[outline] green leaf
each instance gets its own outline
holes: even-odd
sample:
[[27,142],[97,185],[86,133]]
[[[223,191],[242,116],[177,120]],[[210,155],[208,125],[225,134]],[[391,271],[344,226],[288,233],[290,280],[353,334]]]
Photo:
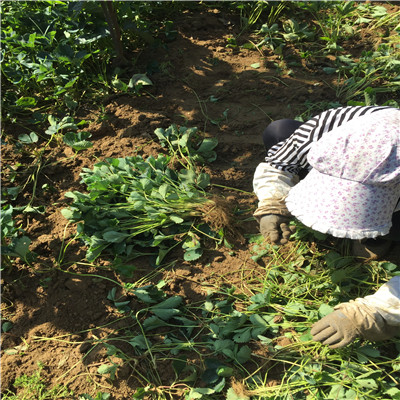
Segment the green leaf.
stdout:
[[337,69],[336,68],[328,67],[324,67],[323,70],[326,74],[330,75],[336,73],[337,71]]
[[180,310],[176,309],[162,309],[154,308],[156,309],[152,309],[153,313],[158,317],[165,321],[166,321],[173,317],[174,316],[178,315],[182,312]]
[[228,377],[232,376],[234,372],[233,368],[225,366],[222,366],[217,369],[217,375],[223,377]]
[[32,97],[21,97],[16,101],[16,105],[21,107],[28,108],[33,108],[35,105],[36,107],[37,101]]
[[78,211],[71,208],[61,209],[61,213],[63,216],[65,218],[72,221],[76,221],[80,220],[81,216],[81,213]]
[[145,330],[149,330],[156,329],[161,327],[168,326],[168,324],[161,319],[156,316],[154,316],[147,318],[143,323],[143,327]]
[[38,135],[34,132],[32,132],[28,135],[29,134],[22,134],[18,136],[18,138],[21,143],[28,144],[32,144],[37,142],[39,138],[38,139]]
[[129,340],[129,344],[130,344],[135,348],[137,348],[143,350],[147,350],[148,348],[148,346],[152,346],[151,342],[148,339],[146,343],[146,341],[145,337],[143,335],[139,335]]
[[215,391],[214,389],[206,388],[192,388],[188,395],[187,396],[188,399],[193,400],[199,399],[203,398],[203,395],[206,395],[215,393]]
[[363,388],[368,389],[378,389],[378,385],[376,381],[373,379],[356,379],[356,381],[357,385]]
[[218,144],[218,139],[214,138],[205,138],[202,142],[197,151],[198,152],[202,153],[212,151]]
[[162,308],[166,309],[178,307],[182,302],[183,300],[181,296],[173,296],[163,301],[156,305],[151,307],[151,309],[154,308]]
[[26,213],[36,213],[43,214],[46,210],[45,211],[45,206],[40,206],[34,207],[30,205],[28,205],[24,208],[23,212]]
[[224,377],[221,378],[223,379],[221,379],[217,382],[213,388],[216,393],[217,393],[221,392],[224,388],[226,383],[226,381]]
[[180,217],[175,215],[171,215],[170,218],[173,222],[177,224],[182,224],[180,223],[184,222],[184,219]]
[[253,310],[268,306],[270,302],[271,296],[271,291],[270,289],[266,289],[263,293],[259,293],[251,297],[250,300],[253,304],[251,304],[248,308],[248,310]]
[[178,296],[174,296],[169,298],[154,306],[150,307],[150,310],[158,317],[164,320],[168,320],[172,317],[181,313],[176,307],[178,307],[182,302],[182,297]]
[[252,337],[252,329],[251,327],[247,327],[236,331],[234,332],[238,332],[233,336],[233,340],[238,343],[245,343],[250,341]]
[[[13,187],[7,188],[5,189],[7,193],[8,196],[10,196],[11,200],[16,200],[17,197],[21,190],[21,186],[15,186],[17,187]],[[4,213],[4,210],[3,211]]]
[[253,325],[254,325],[257,327],[266,327],[266,329],[269,325],[264,318],[257,314],[252,314],[254,315],[250,315],[249,319]]
[[128,85],[126,84],[116,77],[112,80],[112,82],[111,83],[113,87],[119,91],[123,92],[127,92],[128,90]]
[[209,186],[210,184],[210,176],[206,173],[200,173],[197,178],[197,186],[203,189]]
[[128,234],[115,231],[108,231],[103,234],[103,239],[111,243],[120,243],[129,237],[131,236]]
[[110,378],[113,380],[115,378],[115,374],[118,367],[118,365],[112,364],[104,364],[100,366],[99,365],[97,372],[100,374],[110,374]]
[[24,258],[24,260],[29,253],[29,248],[31,241],[28,237],[24,236],[22,236],[18,238],[14,238],[11,244],[12,245],[6,246],[1,248],[3,254],[5,255]]
[[383,262],[381,265],[381,267],[385,269],[387,271],[392,272],[398,269],[399,268],[396,264],[389,262]]
[[71,95],[67,94],[64,96],[64,100],[67,107],[71,110],[75,110],[78,105],[78,102],[77,102],[73,99]]
[[163,300],[164,296],[164,292],[157,287],[153,285],[149,285],[134,290],[134,294],[142,301],[148,304],[152,304],[161,302]]
[[250,400],[250,398],[246,395],[238,395],[233,388],[229,388],[226,395],[226,400]]
[[381,354],[379,350],[373,347],[369,346],[365,346],[358,348],[356,352],[357,356],[357,357],[360,363],[364,363],[368,362],[372,359],[380,357]]
[[79,151],[86,149],[87,149],[93,146],[93,143],[85,139],[91,137],[91,133],[82,131],[77,133],[73,132],[68,132],[64,134],[63,139],[64,143],[73,148],[74,150]]
[[251,349],[246,345],[244,346],[242,346],[238,352],[236,354],[236,359],[241,365],[251,359]]
[[2,323],[1,328],[2,332],[9,332],[11,330],[13,326],[12,322],[8,321],[6,321]]
[[326,304],[323,304],[319,307],[318,312],[318,313],[321,318],[333,312],[334,310],[334,308]]
[[187,261],[194,261],[198,259],[202,256],[203,252],[204,251],[200,248],[196,248],[194,249],[186,250],[184,254],[184,260]]
[[385,391],[385,395],[386,394],[392,397],[393,400],[400,400],[400,389],[394,387]]
[[339,253],[332,251],[331,251],[324,257],[326,262],[327,266],[331,268],[343,268],[349,265],[353,262],[353,258],[351,257],[344,257],[339,254]]
[[153,85],[152,81],[150,80],[146,74],[134,74],[130,80],[128,87],[131,88],[135,87],[137,85],[148,86]]
[[167,183],[164,183],[159,187],[158,192],[161,194],[163,198],[166,198],[171,189],[171,185]]
[[233,349],[234,347],[234,343],[232,340],[228,339],[217,339],[213,344],[214,348],[216,352],[221,352],[225,349]]

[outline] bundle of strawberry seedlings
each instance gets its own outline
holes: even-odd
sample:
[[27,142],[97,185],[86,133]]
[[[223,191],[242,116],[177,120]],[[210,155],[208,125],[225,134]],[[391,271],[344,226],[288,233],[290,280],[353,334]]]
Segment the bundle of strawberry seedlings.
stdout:
[[[230,224],[230,219],[221,205],[222,200],[211,196],[204,190],[210,183],[209,175],[202,172],[198,173],[192,163],[188,164],[183,163],[179,171],[170,168],[172,158],[176,156],[176,152],[169,144],[172,155],[160,155],[156,158],[151,156],[145,159],[139,156],[123,158],[109,158],[97,164],[91,169],[85,168],[81,174],[82,182],[86,185],[87,194],[76,191],[66,193],[66,197],[73,198],[73,203],[69,208],[62,210],[62,214],[69,220],[76,223],[79,236],[88,247],[86,255],[87,261],[92,261],[102,253],[107,253],[124,260],[151,254],[155,256],[155,263],[159,264],[170,250],[179,245],[183,246],[185,260],[195,260],[202,255],[202,239],[207,238],[219,243],[224,239],[224,229]],[[174,128],[178,134],[187,133],[186,129],[181,132]],[[191,156],[186,152],[186,159]],[[207,152],[211,151],[207,145]]]

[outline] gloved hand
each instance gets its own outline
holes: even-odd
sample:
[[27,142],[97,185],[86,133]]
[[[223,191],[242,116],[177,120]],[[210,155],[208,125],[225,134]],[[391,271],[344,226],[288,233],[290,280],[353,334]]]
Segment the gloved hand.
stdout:
[[326,345],[328,345],[332,348],[341,348],[351,343],[356,338],[360,336],[360,334],[357,328],[353,323],[344,313],[339,310],[337,310],[332,313],[324,317],[312,326],[311,333],[314,341],[319,341]]
[[393,337],[399,332],[399,327],[387,325],[383,317],[376,313],[363,304],[356,301],[351,301],[348,303],[343,303],[337,306],[334,312],[324,317],[313,325],[311,331],[314,340],[330,346],[332,349],[344,347],[352,342],[355,338],[360,337],[373,341],[379,341],[388,339]]
[[260,231],[265,238],[270,238],[271,242],[275,244],[283,244],[287,243],[290,236],[295,230],[295,226],[289,226],[290,218],[280,215],[270,214],[261,216],[259,224],[260,224]]

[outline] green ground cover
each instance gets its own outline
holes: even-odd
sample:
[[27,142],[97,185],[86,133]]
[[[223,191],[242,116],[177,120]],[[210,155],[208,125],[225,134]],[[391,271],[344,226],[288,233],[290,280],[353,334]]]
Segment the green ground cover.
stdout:
[[[108,249],[121,277],[107,296],[124,319],[129,320],[132,326],[117,338],[131,347],[146,365],[147,373],[138,377],[142,384],[132,399],[164,399],[175,398],[214,400],[365,399],[400,400],[400,340],[393,340],[381,346],[362,341],[336,352],[312,341],[309,332],[311,324],[331,311],[336,304],[366,294],[400,272],[399,267],[389,262],[362,264],[327,245],[326,238],[299,226],[292,246],[285,255],[256,235],[246,238],[251,245],[251,256],[265,271],[263,279],[242,282],[248,294],[234,286],[210,288],[206,302],[186,304],[181,296],[168,296],[163,289],[165,282],[150,284],[148,279],[165,267],[162,260],[177,244],[177,236],[183,239],[184,260],[196,260],[202,255],[203,236],[215,245],[230,245],[223,230],[197,221],[199,203],[206,204],[209,177],[201,168],[218,158],[215,140],[199,138],[194,131],[173,127],[155,132],[167,154],[154,158],[109,159],[83,171],[82,176],[88,195],[75,191],[67,195],[76,201],[63,215],[72,222],[80,222],[76,235],[88,245],[87,262],[92,263],[100,253]],[[91,148],[90,133],[82,131],[89,123],[79,116],[80,106],[113,94],[129,93],[133,96],[145,95],[147,86],[152,85],[151,73],[128,76],[119,57],[118,41],[113,41],[105,14],[98,2],[28,1],[3,1],[2,6],[2,123],[29,127],[30,133],[16,135],[2,131],[2,141],[13,145],[16,152],[26,154],[35,161],[29,175],[20,176],[15,165],[3,163],[3,172],[8,184],[2,188],[2,270],[12,270],[16,258],[23,260],[28,267],[34,264],[35,256],[29,249],[30,239],[13,217],[17,213],[44,213],[45,209],[35,203],[38,177],[49,162],[45,156],[47,149],[66,144],[76,152]],[[400,11],[388,12],[383,3],[343,2],[113,2],[119,25],[123,33],[123,51],[128,52],[173,41],[178,33],[173,18],[184,10],[223,9],[235,14],[240,21],[240,30],[226,41],[228,48],[272,51],[277,74],[290,74],[298,62],[288,57],[287,49],[295,48],[300,58],[312,64],[327,56],[332,56],[333,65],[322,68],[327,76],[335,76],[336,105],[397,105],[400,83]],[[39,367],[36,375],[18,377],[14,385],[18,395],[10,391],[2,393],[5,400],[46,399],[112,399],[108,393],[100,391],[96,395],[70,392],[62,386],[46,388]],[[134,284],[123,281],[131,273],[125,262],[138,248],[155,248],[155,271]],[[98,372],[113,381],[119,368],[128,362],[134,368],[135,360],[106,339],[94,339],[89,350],[102,345],[107,351],[108,361],[98,367]],[[358,39],[365,31],[378,41],[375,50],[362,50],[357,58],[345,52],[346,42]],[[164,387],[159,374],[159,364],[168,361],[174,366],[175,380]],[[298,118],[304,120],[317,111],[331,107],[332,103],[314,103],[308,100]],[[116,296],[117,289],[135,298],[143,306],[139,311],[130,309],[129,302]],[[27,204],[14,204],[18,194],[29,184],[33,189]],[[279,344],[270,339],[279,333],[291,340],[289,345]],[[63,243],[56,268],[63,269],[63,255],[69,243]],[[205,368],[201,372],[190,360],[195,353]],[[172,157],[180,162],[179,174],[169,168]],[[2,332],[11,331],[12,325],[3,320]],[[102,208],[104,219],[96,219],[96,210]],[[264,352],[255,352],[255,342],[264,347]],[[326,244],[321,251],[310,240]],[[128,224],[133,217],[137,219],[137,225]]]

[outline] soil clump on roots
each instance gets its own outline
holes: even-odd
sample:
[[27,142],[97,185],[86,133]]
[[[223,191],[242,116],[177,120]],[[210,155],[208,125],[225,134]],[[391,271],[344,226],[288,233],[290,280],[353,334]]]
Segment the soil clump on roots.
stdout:
[[240,232],[240,228],[234,218],[234,207],[230,202],[223,198],[215,196],[213,196],[205,203],[198,208],[198,210],[201,214],[201,219],[205,222],[216,232],[218,232],[222,229],[228,241],[232,241],[234,243],[238,243],[243,244],[245,240],[242,233]]

